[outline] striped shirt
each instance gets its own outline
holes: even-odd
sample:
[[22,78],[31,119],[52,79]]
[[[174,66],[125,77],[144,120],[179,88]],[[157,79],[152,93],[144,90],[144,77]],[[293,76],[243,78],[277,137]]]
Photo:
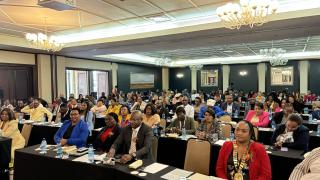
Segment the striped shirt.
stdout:
[[[290,176],[289,180],[300,180],[304,176],[307,174],[318,173],[319,176],[320,176],[320,154],[320,147],[311,151],[309,155],[299,164],[295,167]],[[320,179],[320,177],[318,177],[316,178]]]

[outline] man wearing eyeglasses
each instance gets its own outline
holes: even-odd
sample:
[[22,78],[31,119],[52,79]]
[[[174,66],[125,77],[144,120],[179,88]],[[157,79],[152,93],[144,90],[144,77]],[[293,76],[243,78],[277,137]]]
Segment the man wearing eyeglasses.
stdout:
[[286,147],[294,149],[302,150],[307,151],[308,149],[309,136],[309,132],[308,128],[303,125],[302,124],[302,118],[297,114],[291,114],[288,118],[285,124],[280,125],[275,131],[273,134],[272,139],[272,144],[276,146],[277,147]]

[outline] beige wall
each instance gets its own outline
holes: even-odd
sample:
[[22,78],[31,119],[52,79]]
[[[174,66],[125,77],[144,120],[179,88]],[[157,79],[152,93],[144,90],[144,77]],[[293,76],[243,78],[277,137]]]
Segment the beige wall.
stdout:
[[5,51],[0,51],[0,63],[7,63],[18,64],[22,64],[35,65],[35,56],[34,54],[24,53],[17,52]]
[[169,68],[167,67],[162,67],[162,89],[164,90],[168,90],[169,88]]
[[50,56],[48,55],[39,54],[38,56],[37,54],[38,72],[38,88],[39,96],[48,102],[52,102],[52,89],[51,70],[51,65]]
[[57,81],[58,95],[62,94],[65,95],[66,91],[66,74],[65,69],[68,68],[78,68],[85,69],[104,70],[112,71],[112,84],[115,85],[117,84],[117,69],[118,67],[116,63],[105,62],[101,62],[89,60],[80,59],[58,56],[57,59]]

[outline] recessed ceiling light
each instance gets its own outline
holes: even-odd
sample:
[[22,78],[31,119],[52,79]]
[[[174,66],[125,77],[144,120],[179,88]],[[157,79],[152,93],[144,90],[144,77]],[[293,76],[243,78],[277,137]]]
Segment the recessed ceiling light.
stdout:
[[158,23],[163,22],[171,21],[173,19],[168,16],[169,15],[163,14],[156,14],[158,15],[147,16],[146,18],[153,21]]
[[183,78],[184,76],[184,74],[180,73],[176,74],[176,77],[179,78]]

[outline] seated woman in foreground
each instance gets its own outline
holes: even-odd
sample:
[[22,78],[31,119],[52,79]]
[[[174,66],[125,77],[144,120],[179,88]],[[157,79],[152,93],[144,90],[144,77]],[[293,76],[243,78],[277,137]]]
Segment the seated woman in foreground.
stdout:
[[221,178],[227,179],[242,180],[255,180],[260,179],[267,180],[271,180],[271,167],[269,158],[263,145],[254,141],[255,139],[253,126],[250,122],[241,120],[237,125],[235,129],[235,141],[228,141],[224,143],[219,153],[216,169],[216,175]]
[[120,133],[121,131],[121,129],[117,122],[118,122],[118,118],[117,114],[113,113],[110,113],[106,115],[105,120],[106,126],[101,129],[93,145],[96,150],[105,151],[103,152],[108,152],[111,146],[114,142]]
[[80,110],[76,108],[75,108],[71,110],[70,115],[71,119],[64,122],[63,124],[56,133],[54,137],[54,140],[56,144],[61,143],[62,146],[67,145],[75,145],[78,147],[76,148],[84,147],[86,146],[86,142],[89,134],[89,132],[87,124],[84,120],[80,119]]

